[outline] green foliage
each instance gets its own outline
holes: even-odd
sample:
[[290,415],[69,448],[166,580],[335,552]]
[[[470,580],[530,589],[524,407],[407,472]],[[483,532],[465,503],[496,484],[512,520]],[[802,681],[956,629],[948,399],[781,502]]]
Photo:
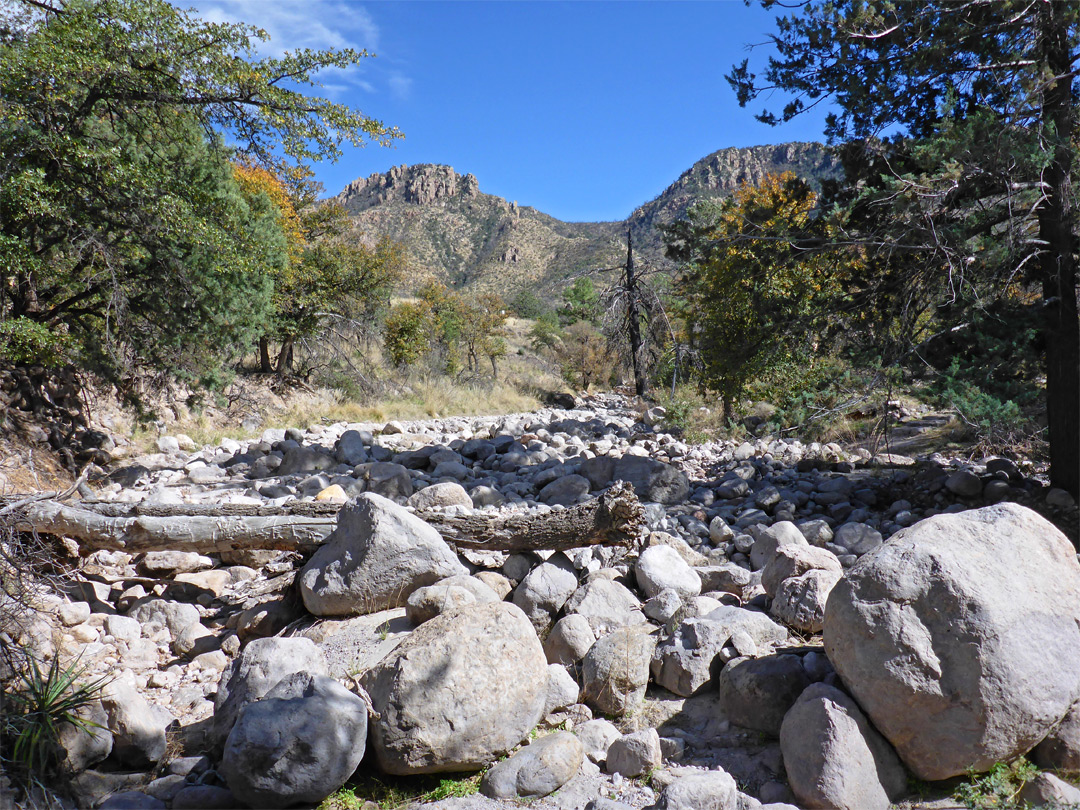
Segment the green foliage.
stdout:
[[675,394],[667,393],[659,402],[667,410],[661,426],[664,431],[679,433],[686,441],[695,444],[704,443],[730,433],[723,422],[723,414],[715,409],[716,402],[711,409],[699,394],[685,385],[676,389]]
[[62,364],[65,358],[67,339],[66,333],[61,327],[53,328],[24,317],[0,321],[0,359],[13,363],[31,364],[36,363],[48,366],[57,366]]
[[874,358],[860,358],[857,363],[844,356],[831,354],[800,358],[776,367],[767,375],[752,382],[747,388],[747,396],[756,402],[766,402],[776,407],[776,411],[767,417],[765,430],[773,434],[798,428],[797,436],[805,441],[832,441],[840,437],[849,439],[869,433],[882,426],[877,420],[858,417],[858,413],[881,411],[890,386],[896,391],[901,381],[900,369],[894,367],[884,367]]
[[461,320],[460,336],[465,349],[469,371],[479,371],[479,361],[481,357],[488,358],[492,365],[493,374],[497,376],[496,360],[506,355],[506,345],[503,332],[503,325],[506,319],[505,305],[499,296],[488,294],[476,296],[461,297],[457,305]]
[[532,288],[523,288],[509,301],[509,306],[516,316],[528,319],[538,319],[552,312],[550,307]]
[[479,790],[482,773],[455,776],[429,776],[399,777],[370,775],[342,788],[327,798],[318,806],[317,810],[362,810],[369,801],[381,810],[397,810],[417,804],[425,804],[452,798],[461,798],[475,795]]
[[293,172],[284,179],[262,167],[236,163],[233,172],[249,205],[269,208],[272,217],[263,243],[279,245],[276,262],[263,265],[273,282],[273,315],[264,338],[278,340],[284,347],[277,371],[285,372],[289,364],[289,350],[295,340],[319,334],[330,318],[344,319],[361,329],[370,328],[389,305],[390,293],[404,271],[403,249],[384,235],[373,248],[341,238],[348,225],[347,213],[341,205],[317,201],[320,186],[307,180],[304,172]]
[[559,363],[563,377],[569,385],[587,389],[594,384],[606,386],[611,383],[615,368],[615,363],[604,336],[595,326],[586,321],[578,321],[566,329],[556,350],[556,358]]
[[[1038,381],[1043,356],[1038,331],[1038,313],[1029,305],[1015,300],[1000,300],[969,312],[969,319],[959,327],[948,330],[927,343],[922,356],[939,369],[949,369],[947,377],[980,389],[1002,401],[1012,400],[1022,408],[1037,404],[1043,395],[1043,387]],[[948,313],[942,313],[941,318],[949,317]]]
[[820,234],[820,222],[812,217],[817,198],[807,184],[790,174],[766,177],[758,187],[741,186],[731,199],[694,208],[689,219],[665,230],[669,254],[683,263],[678,285],[683,294],[683,312],[700,352],[704,382],[728,403],[742,396],[750,381],[766,375],[815,345],[824,331],[823,321],[835,291],[840,259],[824,253],[807,254],[798,244]]
[[[778,18],[775,51],[759,81],[746,60],[728,75],[742,105],[778,88],[793,94],[783,110],[758,116],[769,124],[789,119],[830,97],[837,105],[827,118],[826,133],[840,148],[847,179],[826,191],[829,207],[837,213],[845,243],[859,245],[866,272],[851,276],[849,318],[872,335],[879,348],[897,357],[918,350],[926,333],[962,327],[994,301],[1039,312],[1039,374],[1024,371],[1028,384],[1045,375],[1052,482],[1075,493],[1080,485],[1080,458],[1076,453],[1080,404],[1080,315],[1077,310],[1076,210],[1073,198],[1080,164],[1076,159],[1080,100],[1072,69],[1080,53],[1080,7],[1072,3],[904,3],[843,0],[800,5],[801,13]],[[978,386],[1002,402],[1012,398],[994,390],[998,381]],[[992,368],[1000,359],[992,356],[985,361]]]
[[244,198],[228,160],[236,154],[283,170],[284,161],[336,156],[340,141],[385,140],[397,134],[358,112],[303,93],[323,67],[347,67],[365,56],[361,52],[301,50],[280,58],[253,60],[254,43],[267,35],[246,25],[205,23],[162,0],[57,0],[49,5],[16,0],[0,7],[0,211],[1,323],[29,319],[55,334],[61,324],[69,331],[72,358],[130,391],[134,374],[162,372],[213,383],[270,318],[271,275],[286,265],[288,248],[277,209],[266,196]]
[[599,302],[600,297],[592,279],[586,275],[576,279],[572,285],[562,292],[562,296],[564,304],[557,312],[561,324],[565,326],[582,321],[595,325],[599,322],[600,312]]
[[470,372],[479,372],[481,357],[491,361],[493,375],[497,376],[496,361],[507,353],[503,331],[506,315],[505,305],[497,295],[465,296],[440,284],[430,283],[419,291],[420,302],[400,305],[391,313],[386,325],[386,347],[391,360],[397,365],[411,365],[427,354],[434,356],[446,374],[455,374],[462,369],[462,354]]
[[970,433],[989,451],[1000,452],[1027,443],[1037,430],[1031,419],[1026,416],[1018,404],[1012,400],[1002,400],[971,382],[962,369],[959,359],[954,359],[949,368],[932,381],[929,390],[940,406],[953,408]]
[[4,710],[0,723],[0,739],[4,753],[0,758],[5,772],[27,787],[37,784],[52,786],[59,773],[62,753],[59,743],[60,729],[66,722],[87,731],[96,725],[79,715],[87,706],[100,697],[101,688],[109,681],[106,677],[87,682],[80,680],[86,668],[77,661],[64,666],[55,657],[44,667],[34,656],[23,653],[16,659],[10,653],[6,656],[14,674],[13,681],[4,684]]
[[399,248],[387,239],[383,239],[372,249],[338,240],[325,240],[306,247],[295,270],[281,279],[275,287],[276,325],[280,333],[294,338],[315,334],[328,315],[370,319],[389,305],[390,294],[402,271],[402,257]]
[[552,350],[559,344],[561,332],[556,314],[549,312],[538,318],[531,327],[528,334],[531,348],[538,353]]
[[434,316],[429,306],[424,302],[415,303],[405,302],[394,306],[386,320],[384,345],[390,360],[396,366],[402,367],[414,365],[430,347],[430,340],[434,323]]
[[1027,805],[1017,799],[1024,785],[1038,774],[1038,769],[1027,760],[1022,757],[1009,764],[997,762],[987,773],[980,775],[968,773],[968,782],[958,786],[953,796],[969,810],[1020,810]]

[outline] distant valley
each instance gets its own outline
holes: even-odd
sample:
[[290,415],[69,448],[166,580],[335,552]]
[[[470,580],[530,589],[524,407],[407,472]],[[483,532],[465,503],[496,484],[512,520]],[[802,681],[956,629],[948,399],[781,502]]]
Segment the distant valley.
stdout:
[[635,247],[647,261],[664,262],[662,244],[656,226],[679,219],[698,199],[728,196],[740,183],[760,181],[767,173],[791,171],[815,183],[839,175],[839,163],[818,143],[787,143],[778,145],[721,149],[698,161],[657,197],[638,208],[621,222],[566,223],[535,209],[481,192],[477,177],[440,165],[399,166],[352,182],[335,198],[349,210],[357,238],[370,242],[385,234],[405,245],[412,285],[434,279],[453,287],[509,295],[529,286],[548,298],[571,277],[586,270],[616,266],[625,259],[627,229],[632,230]]

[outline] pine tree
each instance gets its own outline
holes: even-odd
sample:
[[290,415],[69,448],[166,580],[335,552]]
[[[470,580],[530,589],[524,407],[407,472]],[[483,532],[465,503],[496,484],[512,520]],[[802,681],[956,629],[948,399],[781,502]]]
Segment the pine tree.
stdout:
[[845,239],[862,243],[880,261],[907,269],[906,289],[921,288],[957,298],[959,290],[978,302],[989,296],[1015,294],[1017,283],[1029,281],[1036,290],[1042,323],[1052,483],[1076,494],[1080,488],[1080,322],[1077,303],[1076,231],[1074,192],[1077,128],[1076,67],[1080,52],[1080,7],[1076,3],[999,0],[900,2],[847,1],[803,4],[800,14],[777,19],[776,50],[759,82],[746,60],[728,76],[744,106],[768,88],[782,88],[794,95],[780,113],[764,112],[758,118],[771,124],[787,120],[829,98],[838,109],[828,116],[826,133],[832,143],[858,142],[858,156],[848,146],[849,201],[857,210]]

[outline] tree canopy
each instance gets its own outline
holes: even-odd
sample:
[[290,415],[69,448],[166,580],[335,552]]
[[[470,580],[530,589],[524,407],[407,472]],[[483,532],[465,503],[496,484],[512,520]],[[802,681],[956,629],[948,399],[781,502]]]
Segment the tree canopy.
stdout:
[[265,192],[245,195],[230,163],[231,158],[286,174],[297,162],[339,155],[341,143],[389,142],[399,133],[360,112],[307,93],[321,68],[351,66],[367,56],[366,52],[297,50],[279,58],[255,58],[255,46],[268,35],[249,25],[207,23],[160,0],[15,0],[0,7],[0,258],[4,275],[0,303],[3,332],[51,346],[55,353],[122,383],[133,369],[166,370],[204,379],[257,334],[270,309],[274,278],[296,259],[297,243],[282,226],[281,205]]
[[1076,67],[1080,54],[1080,7],[1069,3],[998,0],[906,3],[847,1],[801,3],[798,13],[776,19],[775,53],[759,76],[744,60],[728,77],[744,106],[772,88],[790,92],[790,101],[778,112],[765,110],[758,118],[771,124],[786,120],[829,98],[835,106],[825,129],[830,141],[843,146],[847,181],[827,201],[845,207],[845,230],[837,237],[865,248],[870,266],[882,272],[865,287],[891,296],[893,311],[911,315],[930,305],[938,318],[966,324],[975,315],[989,318],[1003,301],[1015,311],[1032,310],[1040,322],[1053,483],[1076,493],[1080,485],[1080,323],[1077,306],[1075,187],[1077,127]]
[[688,218],[664,229],[669,253],[683,268],[676,283],[691,332],[702,359],[704,383],[720,394],[730,415],[731,402],[742,394],[747,383],[798,354],[807,354],[824,330],[823,318],[833,304],[838,284],[840,256],[802,246],[823,231],[823,222],[813,216],[818,198],[806,182],[789,173],[767,176],[759,185],[741,185],[729,199],[697,203]]

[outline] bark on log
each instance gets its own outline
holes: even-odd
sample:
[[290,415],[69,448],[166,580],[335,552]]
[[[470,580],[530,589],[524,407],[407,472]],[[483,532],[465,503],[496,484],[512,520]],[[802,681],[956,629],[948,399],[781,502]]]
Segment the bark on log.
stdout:
[[30,505],[15,521],[16,528],[72,538],[78,541],[82,551],[117,550],[133,553],[158,550],[176,550],[212,553],[240,549],[267,549],[294,550],[309,554],[324,541],[336,525],[336,518],[287,515],[265,516],[195,515],[112,517],[82,507],[63,505],[50,500]]
[[[312,553],[335,529],[338,506],[304,503],[286,509],[269,507],[188,505],[147,507],[110,504],[66,505],[48,500],[28,504],[15,515],[15,528],[74,538],[86,553],[104,549],[136,553],[158,550],[178,550],[211,553],[241,549],[275,549]],[[417,512],[418,516],[438,530],[450,545],[462,549],[510,552],[537,550],[562,550],[594,545],[638,545],[646,530],[644,510],[629,484],[618,482],[597,498],[569,508],[530,515],[452,515],[431,511]]]

